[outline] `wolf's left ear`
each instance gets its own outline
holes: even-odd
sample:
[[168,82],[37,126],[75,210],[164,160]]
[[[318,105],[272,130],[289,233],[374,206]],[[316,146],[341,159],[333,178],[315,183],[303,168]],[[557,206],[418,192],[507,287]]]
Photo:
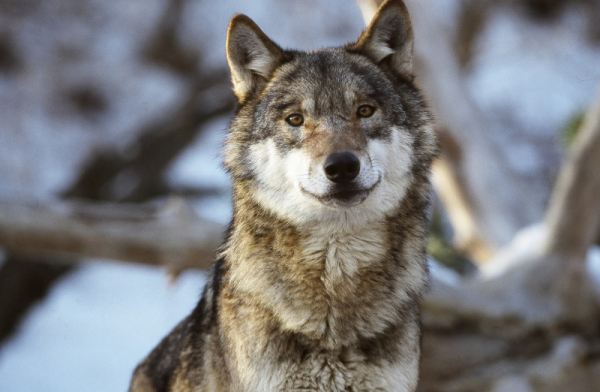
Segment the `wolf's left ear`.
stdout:
[[262,90],[274,71],[284,61],[284,52],[279,46],[269,39],[251,19],[244,15],[238,14],[232,18],[228,30],[226,47],[228,64],[230,68],[235,95],[242,104],[253,92]]
[[368,27],[359,38],[356,44],[350,47],[352,51],[357,51],[371,58],[375,63],[389,67],[392,71],[409,80],[413,78],[413,33],[410,19],[407,8],[402,0],[386,0],[378,10]]

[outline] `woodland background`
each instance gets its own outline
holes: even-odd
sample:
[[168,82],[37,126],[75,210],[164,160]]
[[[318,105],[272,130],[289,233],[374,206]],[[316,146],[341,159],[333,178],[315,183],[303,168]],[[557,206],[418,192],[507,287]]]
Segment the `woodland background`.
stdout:
[[[378,0],[257,0],[251,1],[153,0],[0,0],[0,391],[125,391],[134,366],[197,303],[209,264],[231,213],[229,180],[220,167],[219,149],[234,107],[224,51],[226,27],[233,13],[246,13],[282,46],[308,49],[354,41],[374,11]],[[417,77],[437,116],[442,153],[434,168],[435,200],[429,244],[433,279],[430,292],[423,302],[423,355],[420,391],[600,391],[600,236],[600,0],[407,0],[414,24]]]

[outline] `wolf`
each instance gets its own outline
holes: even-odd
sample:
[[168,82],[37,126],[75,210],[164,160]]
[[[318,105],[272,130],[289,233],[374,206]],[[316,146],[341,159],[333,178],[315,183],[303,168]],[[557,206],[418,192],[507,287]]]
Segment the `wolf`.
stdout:
[[374,392],[416,390],[420,355],[420,327],[418,301],[428,284],[425,242],[430,191],[429,171],[438,148],[431,114],[413,80],[413,34],[407,9],[401,0],[387,0],[355,43],[307,52],[283,49],[266,36],[248,16],[236,15],[230,22],[226,45],[234,92],[239,103],[224,145],[224,164],[233,181],[233,218],[197,307],[166,337],[134,371],[130,392],[271,391]]

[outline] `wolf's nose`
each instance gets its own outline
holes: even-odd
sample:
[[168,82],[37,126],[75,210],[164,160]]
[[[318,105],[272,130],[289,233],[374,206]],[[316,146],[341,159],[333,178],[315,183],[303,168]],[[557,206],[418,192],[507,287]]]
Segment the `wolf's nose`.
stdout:
[[337,183],[346,183],[350,182],[356,178],[360,171],[360,160],[351,152],[348,151],[340,153],[334,153],[328,156],[324,165],[324,170],[327,178],[331,181]]

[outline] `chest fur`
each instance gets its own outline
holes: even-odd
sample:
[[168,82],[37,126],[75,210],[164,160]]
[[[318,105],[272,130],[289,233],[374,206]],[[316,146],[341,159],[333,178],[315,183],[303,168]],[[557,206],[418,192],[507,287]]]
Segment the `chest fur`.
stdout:
[[[416,384],[418,371],[418,353],[414,352],[414,343],[418,341],[410,330],[406,335],[398,339],[404,346],[410,348],[411,354],[399,351],[397,356],[391,361],[386,358],[380,358],[376,361],[367,361],[363,354],[353,348],[331,351],[311,352],[274,362],[267,354],[257,361],[250,363],[239,372],[242,376],[240,380],[244,390],[252,391],[321,392],[400,392],[413,390]],[[391,347],[399,342],[390,342]],[[270,377],[263,376],[268,373]]]
[[[367,337],[376,335],[398,319],[396,295],[398,290],[397,261],[390,251],[388,235],[383,225],[374,225],[355,230],[311,230],[309,235],[297,235],[292,251],[288,250],[290,241],[282,237],[286,233],[277,233],[265,243],[247,240],[249,252],[236,251],[233,255],[244,254],[244,258],[235,262],[230,275],[232,284],[247,301],[254,301],[262,307],[270,310],[283,331],[302,334],[311,340],[319,341],[325,348],[332,349],[351,343],[360,336]],[[278,249],[278,244],[286,244],[287,249]]]
[[382,262],[387,253],[386,234],[381,228],[371,227],[361,231],[347,232],[337,232],[317,231],[303,240],[301,246],[301,252],[302,264],[299,268],[308,268],[320,272],[319,278],[326,293],[331,298],[351,295],[350,290],[356,288],[361,279],[361,273],[365,273],[370,267],[375,267]]
[[286,375],[283,379],[274,381],[279,384],[275,388],[282,391],[306,391],[323,392],[370,391],[390,391],[394,390],[390,384],[390,378],[387,373],[390,369],[378,368],[360,363],[354,363],[351,359],[343,358],[326,353],[314,353],[305,357],[303,361],[299,363],[287,364],[285,371]]
[[[384,224],[349,231],[313,228],[309,231],[298,231],[281,227],[278,231],[271,228],[263,233],[257,229],[234,233],[226,253],[229,265],[220,302],[222,325],[227,327],[226,335],[233,341],[244,342],[230,347],[241,383],[247,390],[324,391],[402,391],[411,389],[397,386],[411,385],[416,378],[395,379],[409,370],[416,377],[418,350],[417,325],[406,319],[406,304],[411,301],[406,289],[421,280],[422,269],[419,263],[407,263],[408,256]],[[371,349],[378,346],[382,350],[377,361],[360,357],[365,344]],[[384,349],[397,346],[397,350],[407,350],[406,354],[386,353]],[[266,373],[272,376],[256,379],[252,375]],[[390,342],[375,344],[384,335]],[[395,329],[408,328],[395,334],[390,331]],[[350,358],[345,349],[355,353]],[[384,359],[394,359],[386,364]]]

